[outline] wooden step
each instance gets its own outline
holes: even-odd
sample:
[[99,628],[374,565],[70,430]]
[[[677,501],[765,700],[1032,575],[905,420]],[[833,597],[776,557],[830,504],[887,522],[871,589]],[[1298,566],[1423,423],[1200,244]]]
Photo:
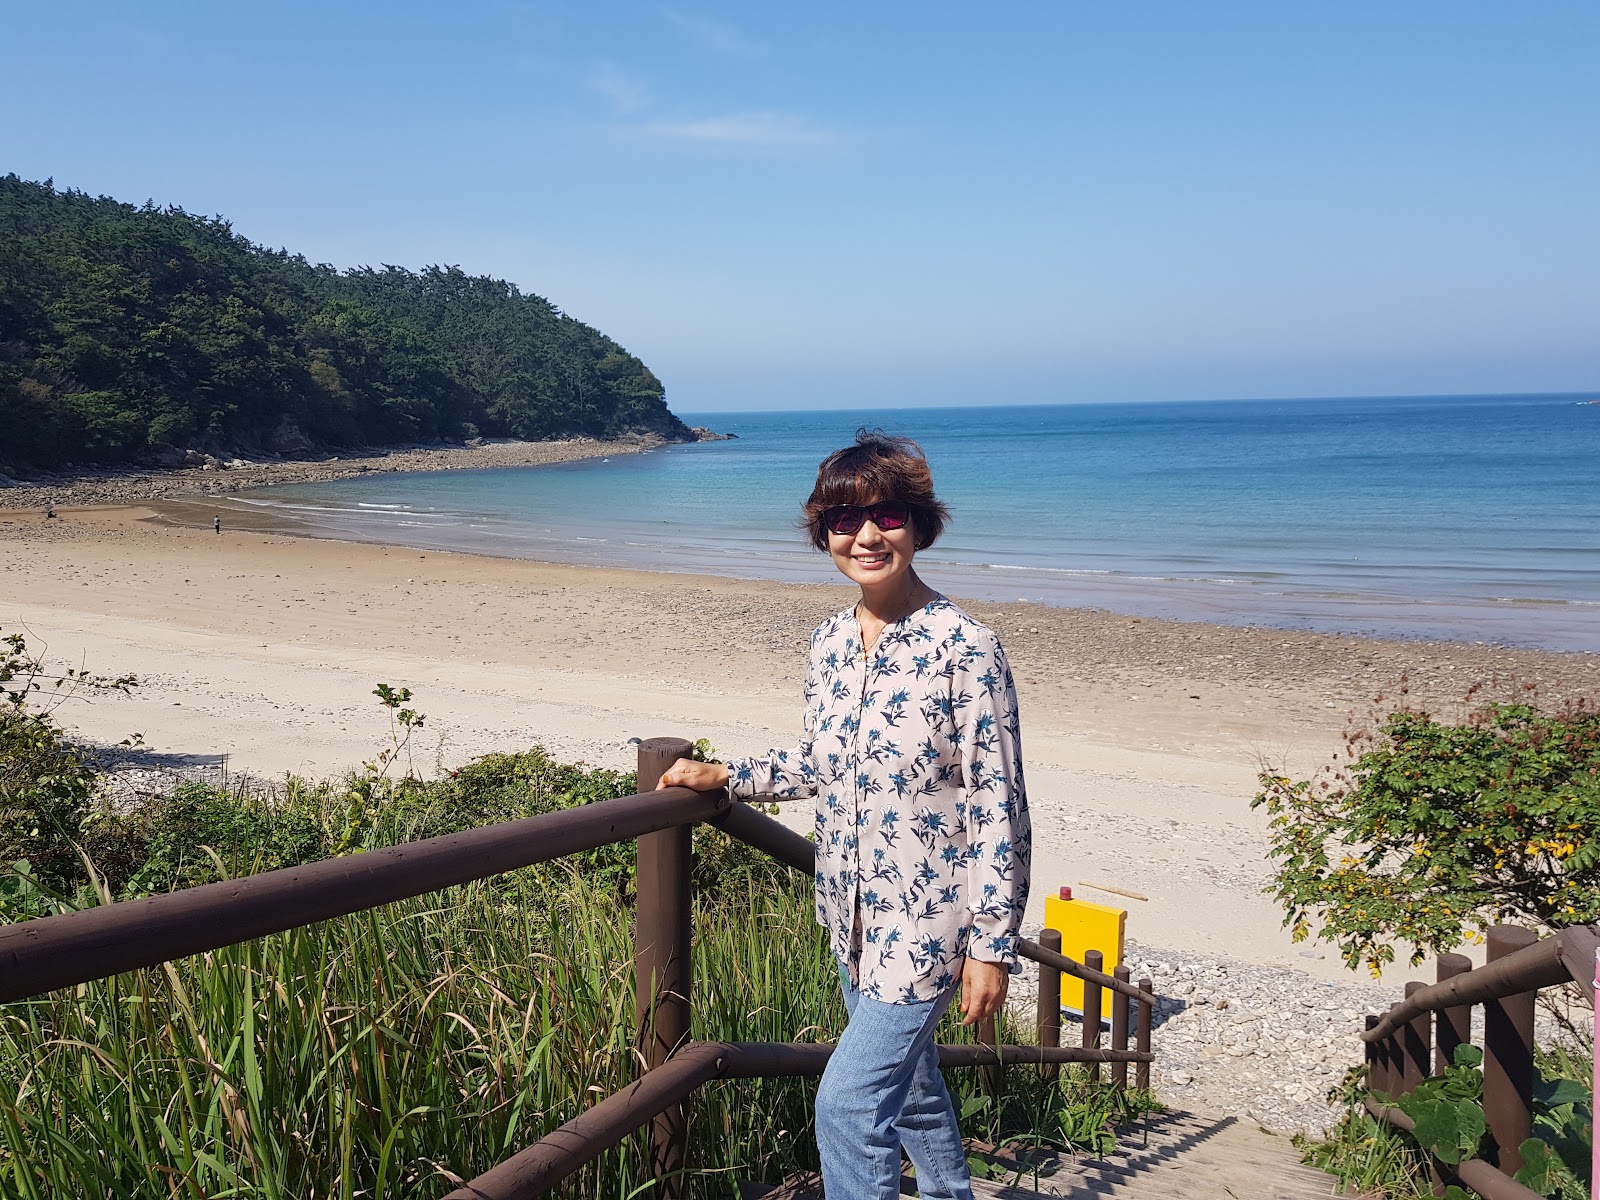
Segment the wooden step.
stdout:
[[[1037,1198],[1085,1200],[1322,1200],[1339,1195],[1334,1178],[1303,1165],[1290,1140],[1233,1117],[1204,1117],[1182,1111],[1151,1116],[1146,1126],[1119,1131],[1117,1149],[1102,1158],[1051,1155],[1042,1157],[1036,1168],[998,1180],[973,1180],[973,1194],[990,1200],[1033,1200]],[[742,1200],[823,1200],[821,1181],[815,1174],[800,1173],[776,1185],[747,1184],[741,1191]],[[915,1195],[914,1180],[907,1180],[906,1194]]]

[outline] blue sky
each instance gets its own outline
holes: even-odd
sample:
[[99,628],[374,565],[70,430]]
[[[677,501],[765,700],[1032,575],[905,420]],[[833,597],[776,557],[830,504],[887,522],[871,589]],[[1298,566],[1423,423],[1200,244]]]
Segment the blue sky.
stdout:
[[35,3],[0,2],[0,169],[88,191],[225,215],[249,238],[340,265],[450,263],[512,280],[616,337],[660,373],[678,410],[1600,389],[1600,71],[1600,7],[1590,2],[1225,3],[799,4],[467,3]]

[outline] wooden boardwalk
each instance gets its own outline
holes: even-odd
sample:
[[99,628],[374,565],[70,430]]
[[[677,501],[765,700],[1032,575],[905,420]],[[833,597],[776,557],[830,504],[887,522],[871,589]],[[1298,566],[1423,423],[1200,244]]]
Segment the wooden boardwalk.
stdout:
[[[1183,1112],[1171,1112],[1151,1117],[1146,1130],[1135,1127],[1120,1135],[1118,1149],[1103,1158],[1050,1157],[1039,1162],[1037,1178],[1031,1168],[1018,1180],[974,1180],[974,1196],[1002,1200],[1325,1200],[1340,1194],[1332,1177],[1303,1165],[1288,1137],[1266,1133],[1254,1124],[1231,1117],[1206,1117]],[[823,1192],[815,1176],[798,1176],[775,1186],[745,1185],[743,1200],[822,1200]],[[902,1191],[915,1196],[915,1183],[908,1179]]]

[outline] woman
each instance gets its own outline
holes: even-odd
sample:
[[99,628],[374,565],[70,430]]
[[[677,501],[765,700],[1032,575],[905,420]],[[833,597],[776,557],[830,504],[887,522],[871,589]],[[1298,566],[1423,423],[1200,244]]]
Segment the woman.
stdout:
[[854,444],[826,458],[804,512],[813,541],[860,590],[859,602],[823,623],[812,635],[800,746],[726,764],[678,762],[658,784],[706,790],[727,786],[736,799],[815,797],[817,920],[829,931],[850,1018],[817,1092],[817,1133],[826,1194],[844,1200],[891,1200],[898,1195],[902,1145],[916,1168],[920,1194],[931,1200],[966,1200],[972,1191],[955,1115],[937,1063],[934,1029],[959,989],[965,1025],[992,1016],[1004,1002],[1029,886],[1030,836],[1013,680],[996,636],[923,582],[913,567],[915,553],[935,543],[949,515],[934,494],[929,466],[916,443],[862,430]]

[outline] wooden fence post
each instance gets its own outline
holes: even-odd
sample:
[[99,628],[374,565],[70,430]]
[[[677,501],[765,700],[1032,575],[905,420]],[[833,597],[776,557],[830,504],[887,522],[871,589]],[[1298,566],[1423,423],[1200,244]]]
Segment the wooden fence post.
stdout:
[[[1434,1023],[1434,1074],[1441,1074],[1452,1065],[1457,1046],[1471,1043],[1471,1005],[1457,1005],[1437,1010]],[[1441,983],[1472,969],[1471,959],[1459,954],[1440,955],[1436,963],[1436,981]],[[1450,1185],[1458,1181],[1450,1169],[1436,1158],[1429,1156],[1429,1173],[1432,1195],[1444,1198]]]
[[1004,1093],[1005,1068],[999,1057],[998,1047],[997,1022],[993,1015],[978,1021],[976,1028],[977,1040],[980,1045],[988,1047],[995,1052],[995,1062],[985,1064],[980,1070],[982,1090],[998,1104]]
[[[1432,1013],[1425,1011],[1408,1021],[1398,1032],[1398,1041],[1401,1054],[1401,1077],[1398,1090],[1400,1094],[1411,1094],[1430,1073]],[[1419,981],[1405,983],[1404,994],[1407,999],[1427,985]]]
[[[1459,1005],[1439,1010],[1437,1014],[1435,1037],[1434,1074],[1441,1074],[1453,1063],[1456,1046],[1471,1043],[1471,1005]],[[1439,956],[1436,966],[1436,980],[1441,983],[1472,970],[1472,962],[1466,956],[1452,953]]]
[[[690,992],[692,965],[690,948],[692,845],[692,828],[680,825],[636,838],[636,897],[635,944],[637,1047],[644,1072],[658,1067],[689,1038],[691,1021]],[[660,1185],[655,1195],[671,1200],[683,1193],[680,1173],[685,1163],[689,1102],[670,1107],[652,1120],[650,1131],[651,1168]],[[676,761],[692,756],[691,743],[681,738],[650,738],[638,745],[638,792],[652,792],[661,775]]]
[[[1398,1031],[1393,1031],[1380,1042],[1380,1073],[1384,1083],[1384,1091],[1391,1097],[1399,1094],[1403,1078]],[[1398,1006],[1399,1002],[1391,1004],[1385,1016],[1391,1015]]]
[[[1524,1165],[1519,1147],[1532,1134],[1533,1034],[1536,993],[1531,991],[1484,1002],[1484,1087],[1483,1104],[1496,1156],[1495,1163],[1504,1174],[1512,1175]],[[1487,959],[1491,962],[1539,941],[1533,931],[1513,926],[1495,926],[1488,931]]]
[[[1084,991],[1082,1027],[1082,1047],[1094,1050],[1100,1046],[1102,1003],[1102,988],[1096,981],[1084,980]],[[1101,971],[1103,967],[1103,953],[1097,950],[1087,950],[1084,956],[1084,965],[1094,971]],[[1098,1082],[1101,1077],[1099,1063],[1088,1063],[1087,1074],[1090,1082]]]
[[[1154,997],[1152,980],[1147,977],[1140,980],[1139,987],[1142,994],[1139,1005],[1136,1029],[1136,1050],[1141,1053],[1149,1053],[1151,1049],[1151,1036],[1153,1021],[1153,1009]],[[1135,1078],[1136,1087],[1147,1090],[1150,1086],[1150,1062],[1139,1062],[1136,1067]]]
[[[1037,1004],[1037,1039],[1040,1046],[1056,1047],[1060,1046],[1061,1004],[1061,975],[1060,970],[1040,962]],[[1060,931],[1047,928],[1041,932],[1039,942],[1042,947],[1057,954],[1061,952],[1062,940]],[[1059,1072],[1059,1064],[1050,1063],[1041,1065],[1041,1075],[1048,1080],[1057,1079]]]
[[[1372,1092],[1381,1092],[1380,1079],[1381,1066],[1380,1061],[1380,1047],[1374,1041],[1365,1041],[1364,1046],[1364,1057],[1367,1070],[1366,1083],[1368,1090]],[[1370,1031],[1376,1028],[1382,1018],[1374,1013],[1365,1016],[1365,1030]]]
[[[1124,992],[1112,992],[1111,1005],[1111,1045],[1113,1050],[1126,1051],[1128,1047],[1128,1033],[1130,1000]],[[1119,1061],[1111,1067],[1112,1084],[1119,1090],[1126,1089],[1128,1077],[1128,1063]],[[1112,974],[1120,982],[1127,983],[1132,975],[1126,965],[1118,965]]]

